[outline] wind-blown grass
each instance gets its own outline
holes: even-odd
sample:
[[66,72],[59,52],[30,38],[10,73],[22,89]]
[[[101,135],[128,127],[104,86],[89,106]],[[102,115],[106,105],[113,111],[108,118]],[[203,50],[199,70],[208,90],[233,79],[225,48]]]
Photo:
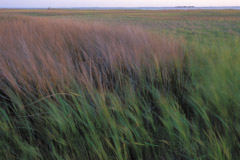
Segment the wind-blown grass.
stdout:
[[68,20],[50,20],[46,18],[36,18],[16,17],[0,20],[0,106],[0,158],[6,159],[130,159],[238,159],[240,133],[238,116],[240,112],[239,103],[240,90],[239,79],[239,38],[223,39],[215,43],[208,43],[210,39],[188,43],[178,40],[165,37],[160,37],[136,27],[126,26],[109,26],[97,23],[89,23],[85,24]]
[[81,85],[89,85],[99,89],[112,88],[120,83],[124,76],[134,81],[139,80],[139,75],[154,72],[156,65],[162,64],[166,66],[169,60],[174,60],[174,58],[182,56],[181,46],[176,41],[157,37],[152,34],[145,32],[141,29],[130,27],[111,27],[101,24],[86,24],[76,23],[67,20],[53,21],[39,18],[35,20],[31,19],[10,20],[2,22],[0,31],[1,37],[1,75],[4,81],[17,90],[25,92],[26,91],[39,94],[43,92],[49,93],[58,88],[58,92],[70,87],[74,84]]

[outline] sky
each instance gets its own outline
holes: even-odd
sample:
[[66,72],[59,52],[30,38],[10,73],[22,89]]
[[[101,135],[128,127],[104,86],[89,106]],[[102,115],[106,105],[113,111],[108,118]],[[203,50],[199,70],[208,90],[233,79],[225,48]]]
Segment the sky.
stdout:
[[63,8],[72,7],[164,7],[185,6],[240,6],[240,0],[0,0],[0,8],[35,8],[56,7],[65,7]]

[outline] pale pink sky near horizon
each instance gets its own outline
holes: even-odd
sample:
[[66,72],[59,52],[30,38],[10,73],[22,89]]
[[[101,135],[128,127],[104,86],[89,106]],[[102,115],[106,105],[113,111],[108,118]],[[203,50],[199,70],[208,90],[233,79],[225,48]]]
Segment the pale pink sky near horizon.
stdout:
[[162,7],[183,6],[240,6],[240,0],[20,0],[0,0],[0,8],[5,8],[3,7],[10,8],[35,8],[50,7],[48,6],[55,7],[107,7]]

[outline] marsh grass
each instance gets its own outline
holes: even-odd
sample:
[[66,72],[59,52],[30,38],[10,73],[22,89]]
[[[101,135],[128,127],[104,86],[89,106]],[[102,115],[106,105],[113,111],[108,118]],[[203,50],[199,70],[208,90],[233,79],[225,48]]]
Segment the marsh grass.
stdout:
[[215,159],[239,159],[239,141],[240,137],[239,118],[240,111],[239,106],[239,77],[239,38],[223,39],[215,43],[213,39],[204,39],[187,42],[167,37],[160,37],[136,27],[126,26],[109,26],[99,23],[84,23],[67,20],[50,20],[46,18],[15,17],[0,21],[0,97],[1,101],[0,114],[0,158],[5,159],[101,159]]

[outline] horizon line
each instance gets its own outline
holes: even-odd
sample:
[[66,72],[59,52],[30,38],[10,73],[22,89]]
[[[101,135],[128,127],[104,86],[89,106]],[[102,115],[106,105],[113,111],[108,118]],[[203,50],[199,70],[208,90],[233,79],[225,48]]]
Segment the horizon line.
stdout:
[[182,8],[180,7],[185,8],[198,8],[205,7],[203,8],[208,8],[212,7],[210,8],[226,7],[240,7],[240,6],[196,6],[188,5],[184,5],[182,6],[165,6],[153,7],[149,6],[133,7],[50,7],[52,6],[44,7],[0,7],[0,9],[48,9],[49,7],[53,9],[72,9],[76,8],[77,9],[92,8],[178,8],[176,7]]

